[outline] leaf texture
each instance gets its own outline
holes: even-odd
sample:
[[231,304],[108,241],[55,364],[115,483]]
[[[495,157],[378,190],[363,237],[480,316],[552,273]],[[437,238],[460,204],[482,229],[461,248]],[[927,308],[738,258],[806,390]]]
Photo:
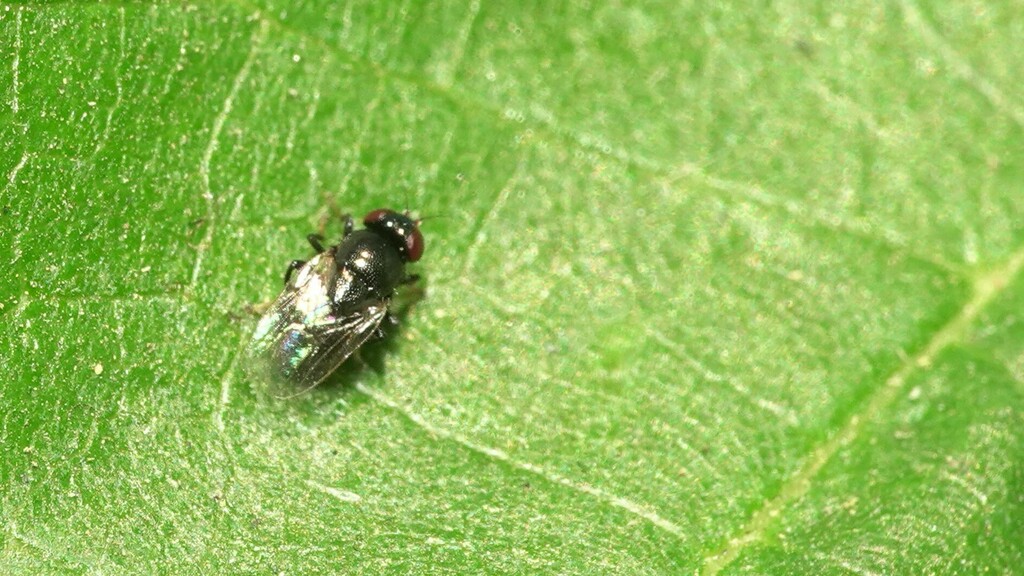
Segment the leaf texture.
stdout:
[[[0,7],[0,257],[0,319],[0,565],[5,573],[593,573],[652,574],[1012,573],[1024,565],[1024,384],[1021,265],[1024,260],[1024,116],[1022,8],[1015,3],[714,3],[300,3],[234,1],[212,5],[26,4]],[[425,216],[424,295],[407,299],[401,328],[309,394],[282,403],[244,373],[240,353],[257,320],[246,310],[275,296],[287,261],[308,256],[303,236],[321,226],[337,238],[340,212],[362,213],[378,207],[411,208]]]

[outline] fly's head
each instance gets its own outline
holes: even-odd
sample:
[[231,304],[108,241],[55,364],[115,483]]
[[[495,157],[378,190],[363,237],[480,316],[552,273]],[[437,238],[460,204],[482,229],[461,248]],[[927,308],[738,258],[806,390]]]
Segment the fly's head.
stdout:
[[389,239],[398,250],[406,262],[415,262],[419,260],[424,250],[424,240],[419,228],[420,220],[414,220],[406,213],[401,213],[388,209],[380,209],[369,212],[362,221],[367,229],[376,232]]

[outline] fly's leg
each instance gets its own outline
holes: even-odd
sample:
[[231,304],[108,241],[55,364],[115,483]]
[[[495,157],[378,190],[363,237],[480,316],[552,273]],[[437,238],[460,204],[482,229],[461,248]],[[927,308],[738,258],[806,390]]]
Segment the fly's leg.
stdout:
[[271,308],[274,302],[273,300],[269,300],[264,302],[253,304],[247,304],[244,308],[245,312],[255,316],[263,316],[263,314]]
[[375,329],[371,338],[374,341],[382,339],[387,336],[383,326],[386,324],[392,327],[396,327],[400,325],[400,322],[396,316],[389,310],[385,314],[380,325]]
[[[318,253],[324,252],[324,248],[322,244],[324,237],[319,234],[309,234],[306,238],[311,247]],[[294,260],[289,263],[284,276],[284,283],[287,285],[293,273],[307,263],[303,260]]]
[[[349,213],[339,215],[343,223],[343,233],[342,238],[346,237],[352,233],[354,229],[354,221]],[[321,234],[317,234],[319,240],[323,240],[323,233],[325,230],[329,219],[326,213],[323,218],[321,218],[318,230]],[[337,215],[338,210],[335,208],[331,211]],[[318,252],[322,252],[322,250],[318,250]],[[333,207],[333,201],[332,203],[332,209]]]
[[309,243],[316,252],[320,253],[324,252],[324,248],[322,244],[324,237],[319,234],[309,234],[306,238]]
[[294,260],[289,263],[288,267],[284,276],[284,281],[285,285],[287,285],[293,272],[297,270],[306,264],[306,261],[298,260]]
[[404,311],[424,297],[427,288],[420,282],[421,278],[419,274],[409,274],[399,281],[399,286],[407,286],[407,288],[403,288],[401,299],[402,305],[399,307]]

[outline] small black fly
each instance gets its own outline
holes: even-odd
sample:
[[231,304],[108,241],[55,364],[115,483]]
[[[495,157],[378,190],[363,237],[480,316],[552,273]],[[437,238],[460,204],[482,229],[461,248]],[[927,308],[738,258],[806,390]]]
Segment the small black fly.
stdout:
[[363,220],[365,229],[354,231],[352,219],[346,215],[343,239],[338,245],[323,248],[321,236],[312,234],[306,238],[317,253],[310,261],[292,260],[285,274],[285,288],[261,319],[250,342],[250,351],[273,382],[290,385],[298,393],[319,384],[363,344],[376,335],[382,336],[380,325],[388,315],[389,307],[397,287],[417,281],[418,276],[406,274],[405,263],[418,261],[424,249],[424,241],[419,228],[420,221],[392,210],[380,209],[368,213]]

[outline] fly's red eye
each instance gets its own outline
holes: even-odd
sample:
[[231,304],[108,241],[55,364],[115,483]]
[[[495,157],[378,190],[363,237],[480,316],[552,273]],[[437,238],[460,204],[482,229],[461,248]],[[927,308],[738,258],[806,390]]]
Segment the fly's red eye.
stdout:
[[416,222],[413,230],[405,239],[406,242],[407,258],[410,262],[415,262],[419,260],[424,250],[424,240]]
[[396,213],[392,210],[386,209],[378,209],[370,212],[365,216],[363,221],[364,225],[367,225],[378,222],[388,215]]

